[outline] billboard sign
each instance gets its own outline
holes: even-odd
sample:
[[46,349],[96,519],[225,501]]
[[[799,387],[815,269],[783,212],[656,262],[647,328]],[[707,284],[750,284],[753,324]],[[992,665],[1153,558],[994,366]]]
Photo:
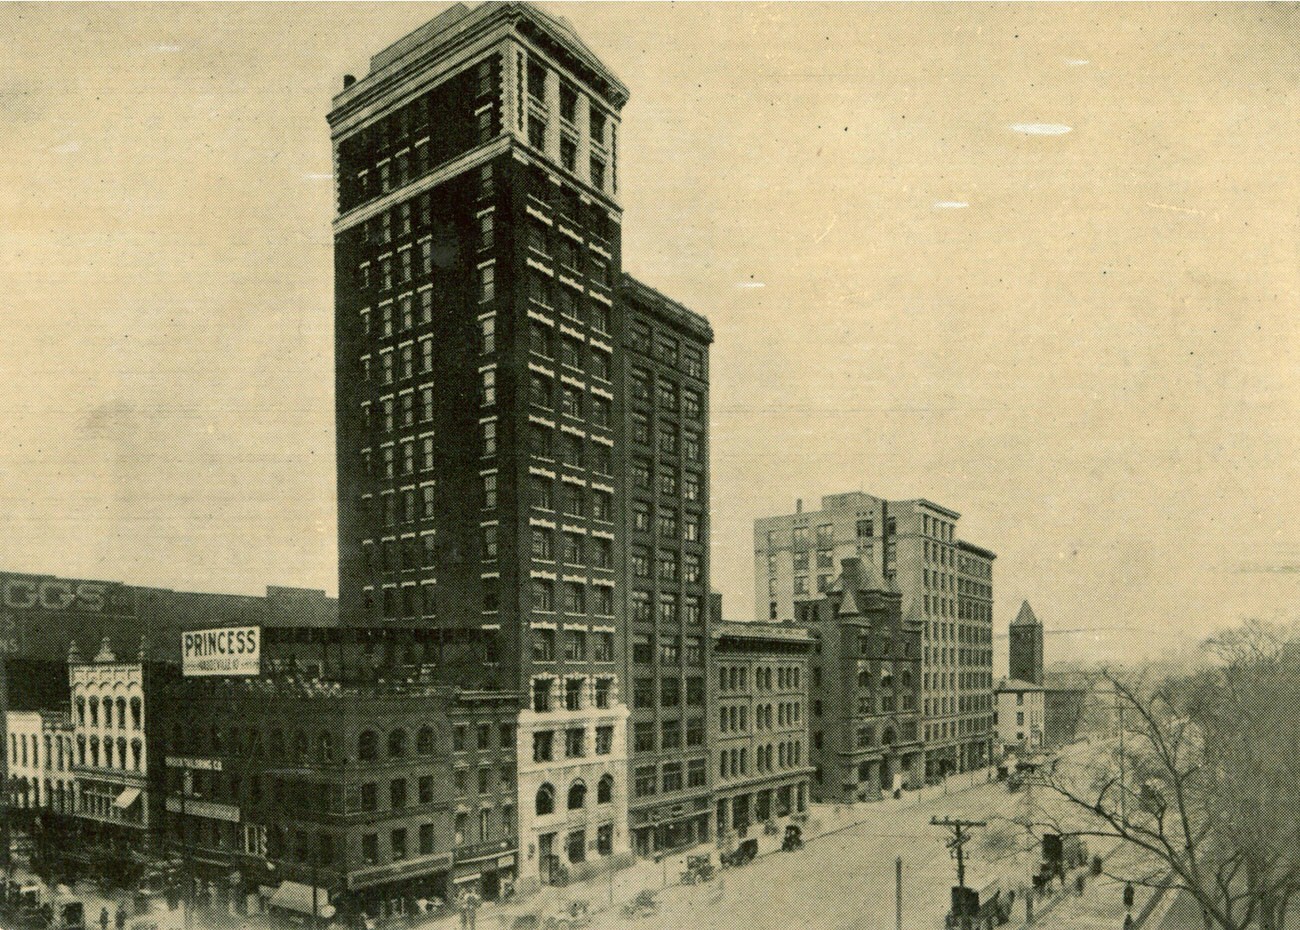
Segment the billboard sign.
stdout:
[[182,673],[185,677],[224,676],[256,676],[260,674],[261,628],[255,626],[208,629],[181,633]]
[[131,590],[120,583],[64,579],[56,577],[0,573],[0,607],[6,611],[58,613],[80,613],[107,616],[132,616],[136,612]]

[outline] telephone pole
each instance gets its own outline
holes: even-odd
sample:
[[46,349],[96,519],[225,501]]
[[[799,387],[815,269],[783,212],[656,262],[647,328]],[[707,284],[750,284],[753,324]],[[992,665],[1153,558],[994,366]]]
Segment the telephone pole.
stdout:
[[957,908],[957,927],[961,930],[968,930],[967,902],[966,897],[964,845],[970,840],[970,828],[986,826],[986,822],[957,818],[941,817],[931,817],[931,825],[943,827],[952,831],[952,837],[947,841],[946,845],[956,858],[957,870],[958,891],[956,904]]

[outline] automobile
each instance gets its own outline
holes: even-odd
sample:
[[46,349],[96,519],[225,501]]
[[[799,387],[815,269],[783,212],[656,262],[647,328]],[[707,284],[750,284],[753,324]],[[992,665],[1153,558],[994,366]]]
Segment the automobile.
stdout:
[[721,859],[723,867],[739,867],[746,864],[756,857],[758,849],[758,838],[748,838],[740,842],[732,852],[722,854]]
[[802,829],[797,825],[793,824],[789,824],[786,828],[782,844],[782,851],[793,851],[802,849],[804,842],[802,838]]
[[714,874],[714,868],[709,854],[703,855],[689,855],[686,859],[686,867],[681,876],[681,884],[693,884],[711,880]]

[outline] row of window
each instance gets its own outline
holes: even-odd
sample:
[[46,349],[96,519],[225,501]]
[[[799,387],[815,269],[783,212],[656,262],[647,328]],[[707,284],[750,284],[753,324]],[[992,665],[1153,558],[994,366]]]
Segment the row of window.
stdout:
[[[798,767],[802,762],[802,750],[801,739],[755,747],[754,764],[755,774],[764,774],[788,768]],[[742,777],[748,774],[748,759],[747,746],[736,749],[724,749],[719,752],[719,777],[723,779]]]
[[661,749],[665,751],[679,749],[683,747],[692,748],[703,746],[705,741],[704,721],[702,717],[691,717],[686,720],[684,733],[685,740],[683,745],[683,730],[681,721],[677,718],[663,719],[657,727],[655,720],[635,722],[633,728],[633,749],[636,754],[650,753]]
[[[659,506],[656,527],[664,542],[672,542],[679,538],[686,542],[699,542],[702,537],[702,514],[686,510],[679,521],[679,509],[665,504]],[[651,503],[641,500],[635,500],[632,505],[633,529],[638,532],[648,533],[652,532]]]
[[[533,762],[549,762],[559,759],[557,733],[563,734],[563,759],[579,759],[588,757],[587,728],[579,726],[558,731],[550,730],[537,731],[533,733]],[[612,751],[614,729],[612,725],[601,725],[594,728],[594,755],[609,755]]]
[[[633,684],[633,708],[654,708],[656,704],[656,693],[658,697],[657,707],[672,708],[680,706],[682,702],[682,689],[680,679],[674,676],[665,676],[660,679],[660,687],[656,690],[654,678],[635,678]],[[685,697],[685,705],[703,707],[705,702],[704,695],[705,690],[703,677],[688,676],[686,680]]]
[[[679,606],[683,602],[675,592],[665,592],[658,595],[658,620],[660,624],[680,624],[684,621],[687,625],[696,626],[704,623],[704,601],[701,595],[689,594],[684,597],[684,617]],[[634,622],[647,623],[654,623],[652,595],[647,591],[635,590],[630,594],[631,618]]]
[[992,650],[959,649],[952,647],[932,647],[926,646],[924,654],[925,662],[928,666],[932,663],[938,665],[972,665],[987,666],[992,664]]
[[970,695],[948,695],[926,699],[924,706],[925,714],[930,715],[932,706],[936,715],[942,714],[965,713],[976,711],[985,711],[993,709],[993,694],[972,694]]
[[926,621],[924,627],[924,632],[927,639],[949,640],[964,643],[991,643],[992,639],[991,630],[985,627],[973,627],[950,622]]
[[143,754],[143,744],[139,738],[132,738],[129,743],[124,737],[119,737],[115,740],[111,737],[106,737],[101,741],[99,737],[94,735],[90,736],[88,742],[85,736],[77,734],[77,765],[99,768],[115,768],[134,771],[141,771]]
[[[774,728],[786,728],[800,723],[802,715],[801,702],[778,702],[780,703],[757,705],[754,709],[754,726],[756,730],[770,730]],[[744,705],[730,705],[719,707],[719,731],[724,732],[745,732],[748,728],[748,707]],[[774,724],[774,707],[776,711]]]
[[700,422],[703,418],[703,395],[693,388],[681,387],[675,382],[661,375],[654,380],[654,390],[652,395],[651,387],[652,377],[649,370],[637,367],[631,370],[629,386],[631,401],[649,404],[653,396],[656,410],[660,413],[679,413],[686,419]]
[[[560,512],[569,516],[581,517],[589,515],[592,519],[608,523],[613,521],[613,492],[594,487],[589,490],[573,482],[561,480],[560,501]],[[530,478],[530,505],[549,514],[557,511],[554,491],[555,481],[554,477],[532,474]],[[497,482],[495,473],[483,475],[483,505],[486,510],[497,507]]]
[[[558,360],[563,368],[589,375],[604,382],[611,383],[612,362],[610,352],[594,344],[588,344],[573,336],[564,333],[559,339],[560,356]],[[531,353],[541,359],[551,362],[556,361],[556,339],[552,324],[529,319],[529,348]],[[490,353],[495,347],[495,337],[489,340],[486,333],[481,337],[484,353]]]
[[706,379],[705,364],[705,353],[701,347],[688,343],[682,346],[675,337],[665,333],[654,333],[650,324],[642,320],[632,320],[629,325],[628,336],[629,346],[634,350],[653,357],[662,364],[679,369],[689,376],[702,380]]
[[115,718],[117,729],[126,729],[128,720],[128,706],[130,715],[130,729],[139,731],[142,727],[142,703],[140,697],[133,697],[128,701],[122,697],[113,698],[107,697],[101,699],[92,695],[89,699],[78,697],[75,702],[78,726],[83,728],[87,726],[100,727],[100,709],[102,708],[103,728],[113,729]]
[[685,782],[683,782],[683,766],[681,762],[665,762],[661,768],[653,765],[641,766],[634,769],[634,795],[638,798],[652,796],[658,793],[669,794],[688,788],[704,787],[707,783],[707,762],[703,758],[687,760],[685,768]]
[[[534,612],[553,613],[560,610],[569,615],[584,615],[588,613],[601,617],[612,617],[614,612],[614,590],[612,585],[589,585],[576,581],[565,581],[557,584],[563,601],[556,603],[557,582],[547,578],[532,578],[530,584],[532,608]],[[534,658],[540,658],[539,651],[554,653],[553,630],[534,630]]]
[[18,767],[27,768],[29,764],[29,754],[28,750],[30,745],[30,767],[58,771],[63,771],[72,764],[72,739],[69,735],[52,737],[49,733],[43,735],[44,754],[40,753],[41,743],[35,733],[26,735],[10,733],[9,765],[11,769]]
[[[565,531],[558,534],[561,541],[560,561],[568,565],[585,565],[590,563],[596,569],[614,569],[612,540],[604,537],[589,537],[582,533]],[[530,553],[534,561],[556,562],[556,531],[549,528],[533,526],[530,535]]]
[[396,189],[420,177],[469,148],[489,141],[497,131],[499,56],[493,55],[398,109],[366,125],[339,143],[339,205],[341,213]]
[[[683,639],[680,635],[665,632],[658,635],[658,657],[660,665],[681,665],[684,659],[685,665],[700,666],[704,664],[704,641],[702,636],[687,636]],[[650,666],[654,661],[654,639],[651,634],[637,631],[633,634],[632,653],[633,664]]]
[[[547,129],[557,114],[552,114],[546,99],[547,68],[531,56],[525,69],[523,52],[517,52],[518,81],[526,86],[526,126],[529,146],[547,153]],[[604,191],[606,180],[606,166],[613,162],[615,140],[614,125],[608,119],[607,114],[593,103],[588,101],[587,112],[591,147],[588,153],[587,176],[594,188]],[[578,170],[579,131],[577,125],[579,94],[568,82],[561,78],[558,82],[559,98],[559,143],[558,158],[565,170],[576,174]],[[611,171],[609,179],[616,193],[616,174]],[[605,138],[608,125],[611,141],[607,152]],[[524,128],[525,115],[522,107],[520,113],[521,129]]]
[[558,434],[558,449],[556,440],[557,436],[555,428],[530,421],[527,436],[529,454],[541,465],[557,461],[563,466],[578,469],[589,468],[596,476],[612,476],[614,472],[614,454],[612,445],[595,441],[589,444],[585,436],[565,429]]
[[[671,464],[661,463],[658,468],[658,490],[663,496],[676,497],[679,493],[679,470]],[[650,463],[642,459],[634,459],[631,468],[631,483],[634,490],[652,491],[655,485]],[[700,500],[702,478],[700,474],[692,471],[685,471],[681,473],[680,495],[688,502],[696,502]]]
[[[172,728],[170,748],[172,752],[219,756],[227,754],[255,759],[266,758],[277,761],[332,763],[338,760],[335,734],[329,730],[321,730],[312,737],[303,729],[288,731],[278,727],[270,729],[264,747],[262,731],[255,727],[231,727],[227,732],[214,724],[206,731],[200,727],[187,727],[178,722]],[[397,727],[384,734],[373,729],[365,729],[356,736],[355,759],[364,762],[375,761],[381,758],[402,759],[412,752],[410,732],[405,728]],[[495,748],[506,750],[514,747],[514,727],[512,723],[479,723],[473,726],[473,744],[476,750],[485,751]],[[433,756],[446,749],[441,742],[445,737],[433,726],[423,725],[415,732],[413,751],[417,756]],[[462,723],[451,726],[452,752],[465,752],[470,748],[471,725]],[[493,744],[494,728],[498,740]]]
[[927,741],[944,739],[975,734],[984,734],[990,731],[992,727],[992,716],[976,718],[967,718],[928,725],[925,729],[925,737]]
[[[702,440],[700,431],[689,429],[682,430],[675,422],[661,421],[658,425],[656,433],[658,450],[661,455],[672,456],[682,455],[687,461],[702,462]],[[634,443],[644,446],[652,446],[651,421],[650,415],[642,411],[633,410],[630,415],[631,427],[631,438]],[[647,477],[650,473],[650,463],[646,461],[643,466]],[[649,478],[642,486],[650,487]]]
[[[701,583],[703,571],[703,557],[701,553],[691,552],[679,553],[674,550],[660,549],[658,553],[657,566],[657,576],[661,581],[670,582],[684,581],[689,584]],[[633,575],[638,578],[651,578],[651,555],[649,550],[642,546],[633,546],[631,552],[631,563]]]
[[[560,709],[575,711],[588,708],[609,709],[615,700],[615,679],[611,676],[598,676],[592,679],[579,675],[566,677],[561,687],[556,678],[549,675],[538,675],[533,678],[531,689],[532,709],[540,713]],[[582,655],[565,656],[573,661],[579,661]],[[558,703],[562,697],[563,704]]]

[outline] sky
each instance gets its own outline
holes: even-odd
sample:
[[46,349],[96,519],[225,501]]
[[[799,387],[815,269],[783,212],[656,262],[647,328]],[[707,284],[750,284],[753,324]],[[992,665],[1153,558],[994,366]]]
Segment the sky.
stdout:
[[[845,490],[930,499],[962,513],[958,535],[995,551],[995,631],[1028,599],[1048,630],[1048,658],[1122,659],[1188,643],[1243,618],[1294,619],[1300,576],[1300,7],[1251,4],[552,4],[631,90],[620,133],[624,268],[712,321],[712,581],[730,618],[752,618],[752,521]],[[336,589],[332,370],[332,165],[326,114],[345,73],[365,74],[369,56],[442,11],[444,4],[98,4],[3,5],[0,121],[0,568],[195,590],[259,593],[269,584]]]

